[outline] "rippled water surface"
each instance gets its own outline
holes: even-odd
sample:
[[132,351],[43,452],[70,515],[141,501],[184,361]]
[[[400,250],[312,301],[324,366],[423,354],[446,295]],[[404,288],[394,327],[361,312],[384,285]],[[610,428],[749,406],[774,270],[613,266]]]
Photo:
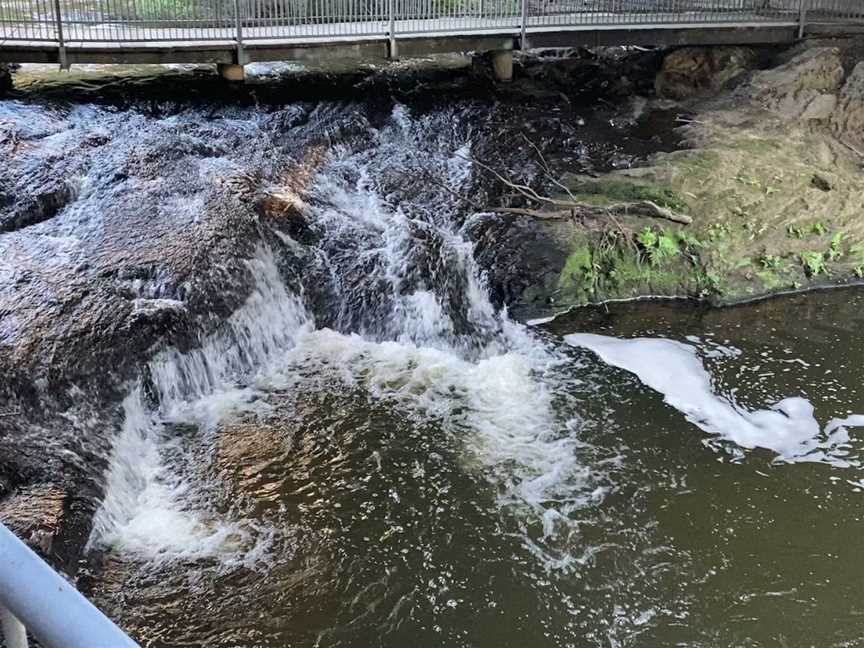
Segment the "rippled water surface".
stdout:
[[[17,102],[0,103],[2,125],[17,136],[6,187],[53,167],[75,181],[54,214],[29,207],[0,239],[9,313],[43,293],[10,288],[55,273],[58,286],[106,283],[104,318],[129,313],[123,336],[144,321],[166,329],[119,388],[111,417],[67,418],[73,433],[104,439],[92,478],[100,483],[81,586],[145,647],[416,646],[864,646],[861,431],[864,292],[853,289],[794,296],[725,310],[706,310],[683,304],[622,304],[574,313],[534,327],[517,323],[490,298],[485,274],[475,261],[471,227],[490,216],[481,205],[498,197],[475,159],[495,160],[531,178],[530,155],[501,144],[535,132],[556,162],[601,167],[616,163],[586,144],[614,118],[573,105],[555,118],[570,143],[556,149],[541,107],[503,100],[420,101],[376,97],[361,100],[218,107],[43,107]],[[265,210],[245,224],[240,215],[259,190],[279,199],[281,217]],[[181,336],[183,315],[198,308],[207,326],[191,341]],[[233,305],[207,282],[225,276],[237,298]],[[4,321],[7,340],[26,332],[24,315]],[[202,236],[202,221],[218,244],[197,256]],[[172,280],[186,264],[192,264],[191,279]]]
[[[277,371],[259,379],[260,398],[228,413],[216,438],[191,441],[203,447],[192,482],[215,490],[194,514],[204,527],[191,530],[173,517],[193,515],[185,496],[171,504],[180,509],[150,523],[172,525],[161,534],[120,531],[93,588],[97,598],[147,645],[375,645],[852,646],[861,640],[863,475],[856,427],[847,425],[849,440],[824,433],[831,421],[864,411],[857,330],[864,293],[848,290],[791,297],[722,311],[702,311],[681,305],[627,305],[560,318],[540,332],[523,332],[525,347],[479,360],[466,360],[452,351],[309,329],[303,331]],[[610,367],[580,346],[627,342],[637,341],[628,351],[629,371]],[[784,398],[794,399],[815,422],[803,445],[797,420],[772,408]],[[652,370],[669,378],[662,393],[636,377]],[[747,418],[770,409],[772,414],[753,431]],[[711,419],[711,407],[736,413]],[[796,331],[785,325],[794,312]],[[698,379],[711,378],[707,393]]]

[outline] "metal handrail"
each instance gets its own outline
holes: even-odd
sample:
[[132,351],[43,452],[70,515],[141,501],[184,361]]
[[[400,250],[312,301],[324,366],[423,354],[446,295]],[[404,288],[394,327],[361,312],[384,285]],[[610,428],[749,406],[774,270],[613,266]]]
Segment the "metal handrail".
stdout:
[[46,648],[141,648],[136,643],[0,522],[0,608],[3,627],[10,648],[26,648],[26,640],[22,645],[23,625]]
[[236,41],[240,60],[245,42],[282,39],[341,39],[348,37],[389,39],[395,53],[396,37],[418,36],[429,33],[470,34],[511,32],[525,43],[532,31],[552,28],[585,30],[613,27],[662,27],[673,29],[690,26],[799,26],[816,21],[864,22],[864,3],[859,0],[652,0],[651,4],[640,0],[440,0],[161,0],[155,3],[148,0],[53,0],[54,12],[45,12],[46,0],[18,0],[0,3],[0,40],[57,43],[61,49],[68,43]]

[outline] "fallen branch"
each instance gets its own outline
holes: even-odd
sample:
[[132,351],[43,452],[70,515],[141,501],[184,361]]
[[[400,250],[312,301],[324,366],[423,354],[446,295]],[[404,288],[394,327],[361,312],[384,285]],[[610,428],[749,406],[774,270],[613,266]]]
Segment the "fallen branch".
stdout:
[[855,154],[859,157],[864,158],[864,153],[863,153],[855,147],[850,144],[842,139],[838,139],[839,143]]
[[603,207],[580,202],[556,201],[556,206],[566,207],[560,210],[548,211],[511,207],[498,207],[487,210],[498,213],[506,213],[529,216],[540,219],[553,220],[565,218],[572,218],[577,211],[605,212],[612,218],[614,214],[640,214],[645,216],[659,218],[680,224],[687,225],[692,223],[692,219],[686,215],[673,212],[650,201],[640,201],[616,204]]
[[546,220],[554,220],[570,218],[574,217],[574,210],[546,211],[512,207],[498,207],[487,210],[496,213],[505,213],[528,216],[539,219]]
[[677,213],[667,208],[662,207],[651,201],[646,200],[618,204],[605,207],[606,211],[617,213],[630,213],[634,212],[653,217],[665,219],[677,223],[687,225],[692,223],[692,218],[684,214]]
[[644,200],[601,206],[580,202],[566,186],[553,178],[548,164],[537,146],[527,138],[524,139],[533,147],[539,156],[543,170],[547,177],[552,178],[553,182],[567,193],[569,199],[558,199],[540,195],[530,186],[513,182],[489,166],[478,160],[466,157],[465,158],[495,176],[497,180],[530,201],[556,207],[562,209],[547,212],[531,209],[507,207],[494,208],[492,211],[503,213],[510,213],[548,219],[558,219],[570,216],[576,211],[588,211],[599,212],[604,211],[609,214],[621,214],[634,213],[667,220],[680,224],[687,225],[692,223],[692,219],[686,215],[677,213],[648,200]]

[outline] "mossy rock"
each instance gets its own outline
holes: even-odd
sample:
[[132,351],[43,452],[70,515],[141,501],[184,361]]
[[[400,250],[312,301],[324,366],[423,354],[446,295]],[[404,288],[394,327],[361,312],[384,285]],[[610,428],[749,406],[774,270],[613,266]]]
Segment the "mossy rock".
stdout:
[[578,305],[616,298],[629,298],[644,295],[669,296],[694,296],[713,290],[714,280],[708,276],[699,258],[700,241],[693,239],[682,229],[647,226],[632,238],[615,229],[587,233],[574,239],[572,250],[559,276],[557,303],[565,305]]

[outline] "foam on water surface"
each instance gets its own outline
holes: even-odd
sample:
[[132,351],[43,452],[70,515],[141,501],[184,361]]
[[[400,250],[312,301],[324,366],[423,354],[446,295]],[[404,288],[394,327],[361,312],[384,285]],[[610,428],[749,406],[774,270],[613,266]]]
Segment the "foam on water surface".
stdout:
[[[248,520],[232,520],[208,513],[199,485],[177,461],[170,425],[193,424],[199,435],[218,434],[219,424],[239,412],[267,409],[267,393],[287,389],[331,389],[334,382],[355,386],[415,418],[418,424],[433,421],[465,448],[464,468],[491,482],[502,510],[514,511],[551,536],[572,511],[601,497],[590,470],[578,463],[576,434],[553,408],[555,387],[546,374],[561,359],[535,335],[492,304],[473,255],[473,247],[460,230],[453,191],[466,188],[473,174],[469,140],[440,138],[435,126],[414,118],[406,108],[396,106],[391,122],[376,132],[376,147],[353,150],[336,145],[319,171],[305,199],[318,227],[327,232],[316,252],[333,274],[340,312],[333,317],[340,331],[315,327],[299,296],[290,293],[282,283],[272,251],[263,248],[248,264],[255,281],[247,302],[198,348],[183,352],[169,347],[150,361],[147,372],[156,405],[146,403],[140,386],[135,386],[126,402],[126,420],[110,461],[105,498],[90,542],[149,558],[232,555],[238,547],[247,548],[259,535]],[[393,197],[409,168],[435,173],[452,191],[425,187],[419,204]]]
[[783,462],[821,462],[840,467],[859,464],[849,456],[850,442],[847,427],[864,424],[864,416],[853,416],[843,419],[832,419],[823,429],[815,418],[813,404],[801,397],[784,398],[764,409],[747,410],[734,401],[717,395],[712,387],[712,377],[705,368],[694,346],[669,339],[651,338],[623,339],[601,335],[580,333],[564,336],[569,344],[589,349],[598,355],[602,361],[635,374],[642,383],[663,395],[665,402],[681,412],[691,422],[709,434],[715,435],[746,449],[763,448],[776,452],[776,460]]

